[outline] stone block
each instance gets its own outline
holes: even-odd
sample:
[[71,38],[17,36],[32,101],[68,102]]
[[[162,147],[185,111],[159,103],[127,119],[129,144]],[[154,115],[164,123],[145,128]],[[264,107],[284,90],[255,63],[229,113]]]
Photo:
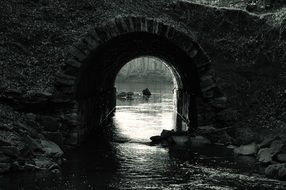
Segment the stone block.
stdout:
[[265,175],[268,177],[276,179],[283,180],[285,181],[286,179],[286,164],[275,164],[268,166],[265,170]]

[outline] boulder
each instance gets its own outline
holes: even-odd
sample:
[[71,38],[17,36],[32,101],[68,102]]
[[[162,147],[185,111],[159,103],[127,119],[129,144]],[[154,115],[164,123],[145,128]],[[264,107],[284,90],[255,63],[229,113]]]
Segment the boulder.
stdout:
[[163,131],[161,133],[161,137],[163,138],[167,138],[175,134],[175,131],[173,130],[167,130],[163,129]]
[[234,148],[234,152],[235,154],[244,155],[255,155],[257,153],[258,147],[256,143],[252,143],[247,145],[242,145],[238,147]]
[[132,92],[127,92],[127,94],[126,98],[129,100],[133,100],[134,98],[133,99],[134,93]]
[[151,96],[152,95],[149,89],[147,88],[143,90],[142,93],[144,96]]
[[41,157],[33,159],[34,162],[37,167],[41,169],[47,169],[51,167],[54,163],[48,158],[44,157]]
[[278,179],[281,180],[286,181],[286,166],[285,165],[279,169],[278,174]]
[[41,141],[42,149],[45,153],[45,154],[47,157],[58,158],[62,156],[63,154],[63,152],[59,146],[53,142],[48,140],[39,140]]
[[116,96],[119,98],[126,98],[127,94],[126,92],[121,92]]
[[269,165],[265,170],[265,175],[268,177],[281,180],[286,180],[286,164],[272,164],[274,165]]
[[152,140],[151,145],[155,145],[161,143],[163,139],[161,136],[154,136],[150,137],[151,142]]
[[274,155],[274,153],[272,149],[270,148],[262,148],[264,149],[260,149],[258,152],[257,157],[258,161],[266,164],[271,162]]

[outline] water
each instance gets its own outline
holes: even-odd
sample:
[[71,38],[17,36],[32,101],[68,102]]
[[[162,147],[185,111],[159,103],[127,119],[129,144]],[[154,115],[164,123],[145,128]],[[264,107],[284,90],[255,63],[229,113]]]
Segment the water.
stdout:
[[160,134],[162,129],[170,129],[174,128],[174,123],[172,86],[168,85],[150,85],[139,83],[128,86],[120,83],[118,87],[126,91],[140,91],[146,87],[150,89],[153,94],[149,100],[145,100],[141,97],[136,98],[132,101],[117,101],[117,110],[110,126],[112,133],[108,140],[91,138],[81,147],[66,154],[68,161],[64,164],[62,174],[51,174],[46,172],[30,173],[16,173],[4,176],[0,176],[0,189],[39,189],[43,190],[50,189],[60,190],[111,189],[132,189],[136,190],[147,189],[186,190],[184,189],[213,189],[218,190],[241,189],[254,189],[258,190],[269,189],[286,189],[286,184],[275,180],[266,179],[260,172],[264,169],[256,163],[255,158],[249,157],[237,157],[233,156],[232,151],[220,146],[212,146],[199,150],[188,150],[168,149],[158,146],[148,146],[150,136]]

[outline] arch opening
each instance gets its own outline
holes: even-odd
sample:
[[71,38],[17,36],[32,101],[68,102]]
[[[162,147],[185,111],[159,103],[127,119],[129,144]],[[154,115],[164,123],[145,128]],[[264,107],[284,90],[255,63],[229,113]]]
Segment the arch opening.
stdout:
[[[177,98],[176,93],[178,89],[182,87],[181,84],[180,77],[172,67],[171,65],[156,57],[148,56],[141,57],[138,57],[128,62],[122,67],[117,75],[115,82],[115,86],[117,95],[116,102],[116,110],[113,119],[113,123],[117,130],[116,135],[136,141],[136,142],[141,140],[146,141],[152,136],[160,134],[163,129],[168,130],[176,130],[177,122]],[[142,91],[147,88],[150,91],[151,95],[144,95]]]
[[196,66],[188,55],[174,44],[167,39],[163,37],[145,32],[133,32],[115,37],[104,44],[90,55],[82,66],[79,79],[77,84],[76,95],[79,103],[84,126],[85,129],[92,130],[96,128],[95,126],[102,126],[107,117],[111,116],[116,106],[116,91],[115,86],[116,77],[123,66],[129,61],[139,57],[156,57],[156,59],[163,60],[172,74],[176,85],[176,99],[177,106],[176,111],[179,116],[177,119],[176,128],[178,131],[187,130],[190,125],[196,127],[196,104],[195,97],[199,92],[199,80]]
[[209,106],[217,110],[223,109],[227,100],[216,85],[215,73],[210,62],[209,58],[194,38],[192,31],[184,26],[176,27],[170,23],[164,21],[146,17],[138,16],[119,16],[99,25],[91,28],[78,42],[73,44],[68,52],[68,56],[62,70],[57,77],[55,85],[56,89],[55,93],[59,101],[64,103],[68,102],[71,106],[65,109],[65,114],[75,114],[80,125],[71,131],[71,134],[76,134],[80,139],[91,130],[99,129],[107,118],[112,115],[111,113],[116,104],[116,91],[114,84],[119,70],[129,61],[138,57],[145,56],[152,56],[164,60],[179,79],[177,94],[177,103],[178,113],[185,118],[180,130],[191,128],[196,128],[200,122],[197,110],[197,99],[201,99]]

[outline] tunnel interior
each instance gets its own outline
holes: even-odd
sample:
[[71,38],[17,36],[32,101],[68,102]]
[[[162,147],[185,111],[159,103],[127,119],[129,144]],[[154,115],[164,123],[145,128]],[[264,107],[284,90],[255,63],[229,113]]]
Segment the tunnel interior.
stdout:
[[196,127],[197,123],[196,104],[195,98],[200,92],[199,79],[196,66],[188,55],[173,43],[166,38],[145,32],[134,32],[118,36],[109,40],[98,48],[91,52],[89,56],[81,67],[80,73],[77,81],[76,90],[76,98],[79,104],[82,126],[86,131],[93,131],[103,126],[104,121],[110,116],[116,105],[116,96],[115,81],[119,71],[126,63],[138,57],[147,56],[157,57],[167,63],[175,78],[177,85],[177,112],[182,116],[177,118],[177,125],[176,130],[180,131],[187,129],[189,125]]

